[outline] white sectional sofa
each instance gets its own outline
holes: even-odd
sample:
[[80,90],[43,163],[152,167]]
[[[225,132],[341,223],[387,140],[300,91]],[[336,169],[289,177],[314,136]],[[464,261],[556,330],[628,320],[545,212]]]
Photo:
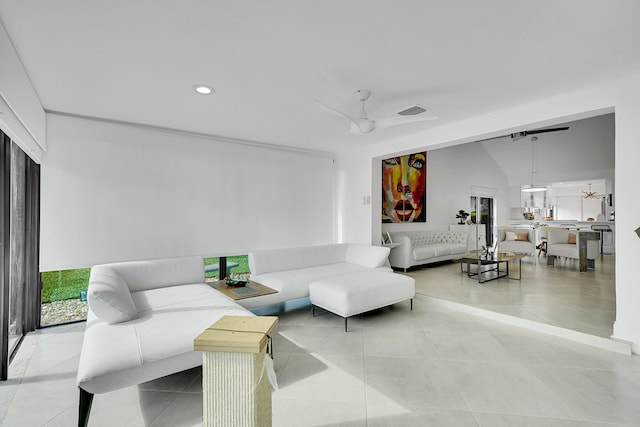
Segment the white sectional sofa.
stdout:
[[345,332],[347,327],[347,319],[351,316],[400,302],[413,299],[415,295],[415,279],[394,273],[388,263],[389,248],[354,244],[333,244],[328,245],[257,251],[249,254],[249,263],[252,274],[251,280],[277,290],[278,293],[242,300],[246,307],[256,307],[288,300],[309,297],[314,307],[318,306],[345,318]]
[[193,350],[194,338],[224,315],[254,316],[248,309],[309,296],[310,284],[319,283],[319,296],[328,310],[346,317],[415,297],[415,279],[393,273],[388,262],[389,248],[350,244],[329,245],[257,251],[248,255],[253,280],[274,289],[277,293],[234,301],[204,282],[204,260],[200,257],[173,258],[95,265],[91,271],[88,290],[89,309],[77,376],[77,383],[80,389],[79,426],[87,424],[94,394],[100,394],[141,383],[201,365],[202,354]]
[[389,258],[391,266],[405,271],[410,267],[448,260],[458,259],[468,251],[468,233],[459,231],[422,230],[424,231],[400,232],[396,232],[390,233],[393,242],[399,245],[391,249]]
[[188,257],[107,264],[92,267],[88,290],[89,309],[77,376],[80,393],[79,425],[83,426],[87,424],[93,396],[144,382],[198,366],[202,364],[202,354],[193,350],[193,339],[223,315],[239,315],[254,316],[251,312],[205,283],[203,258],[199,257]]

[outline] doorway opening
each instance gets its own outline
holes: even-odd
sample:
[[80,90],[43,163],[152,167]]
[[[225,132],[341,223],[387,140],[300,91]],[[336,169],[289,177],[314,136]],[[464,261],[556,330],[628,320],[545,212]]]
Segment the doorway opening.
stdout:
[[490,197],[472,196],[470,198],[470,218],[472,223],[476,224],[478,244],[479,246],[492,247],[494,243],[494,231],[496,227],[496,217],[494,207],[495,207],[494,198]]

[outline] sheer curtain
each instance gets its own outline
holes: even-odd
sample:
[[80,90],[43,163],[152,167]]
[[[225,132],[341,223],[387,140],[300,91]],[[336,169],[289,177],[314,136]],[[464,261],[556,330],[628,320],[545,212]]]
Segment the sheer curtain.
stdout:
[[24,335],[38,327],[40,304],[40,288],[38,267],[39,199],[39,166],[32,160],[6,135],[0,131],[0,222],[2,226],[0,232],[0,317],[1,355],[0,380],[7,380],[9,362],[17,349]]

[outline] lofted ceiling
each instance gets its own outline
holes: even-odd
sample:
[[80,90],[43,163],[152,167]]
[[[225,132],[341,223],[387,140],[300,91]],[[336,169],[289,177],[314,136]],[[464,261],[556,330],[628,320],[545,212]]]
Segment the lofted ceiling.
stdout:
[[543,185],[559,184],[569,182],[586,187],[586,183],[602,178],[613,179],[615,167],[615,114],[607,114],[560,124],[549,128],[569,127],[564,131],[537,134],[521,138],[513,139],[507,136],[479,142],[502,170],[507,178],[509,185],[517,186],[534,184]]
[[[363,146],[571,90],[640,71],[640,24],[640,3],[636,0],[558,0],[527,1],[523,0],[397,1],[254,1],[114,0],[110,1],[80,0],[34,1],[0,0],[0,18],[46,111],[127,122],[223,137],[334,152]],[[373,118],[387,116],[416,103],[430,108],[440,119],[382,129],[363,135],[349,134],[349,121],[318,106],[314,98],[347,114],[357,115],[359,106],[352,93],[359,88],[374,91],[366,107]],[[216,89],[214,95],[202,96],[191,90],[194,84],[207,84]]]

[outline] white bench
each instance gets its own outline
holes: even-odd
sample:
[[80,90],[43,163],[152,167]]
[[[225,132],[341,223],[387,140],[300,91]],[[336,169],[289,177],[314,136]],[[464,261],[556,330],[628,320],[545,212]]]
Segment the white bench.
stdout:
[[313,307],[313,312],[315,316],[315,307],[319,307],[345,318],[345,333],[347,329],[347,322],[349,317],[408,300],[413,308],[413,299],[415,295],[415,280],[410,277],[395,273],[382,271],[368,271],[358,273],[331,277],[313,282],[309,286],[309,297]]

